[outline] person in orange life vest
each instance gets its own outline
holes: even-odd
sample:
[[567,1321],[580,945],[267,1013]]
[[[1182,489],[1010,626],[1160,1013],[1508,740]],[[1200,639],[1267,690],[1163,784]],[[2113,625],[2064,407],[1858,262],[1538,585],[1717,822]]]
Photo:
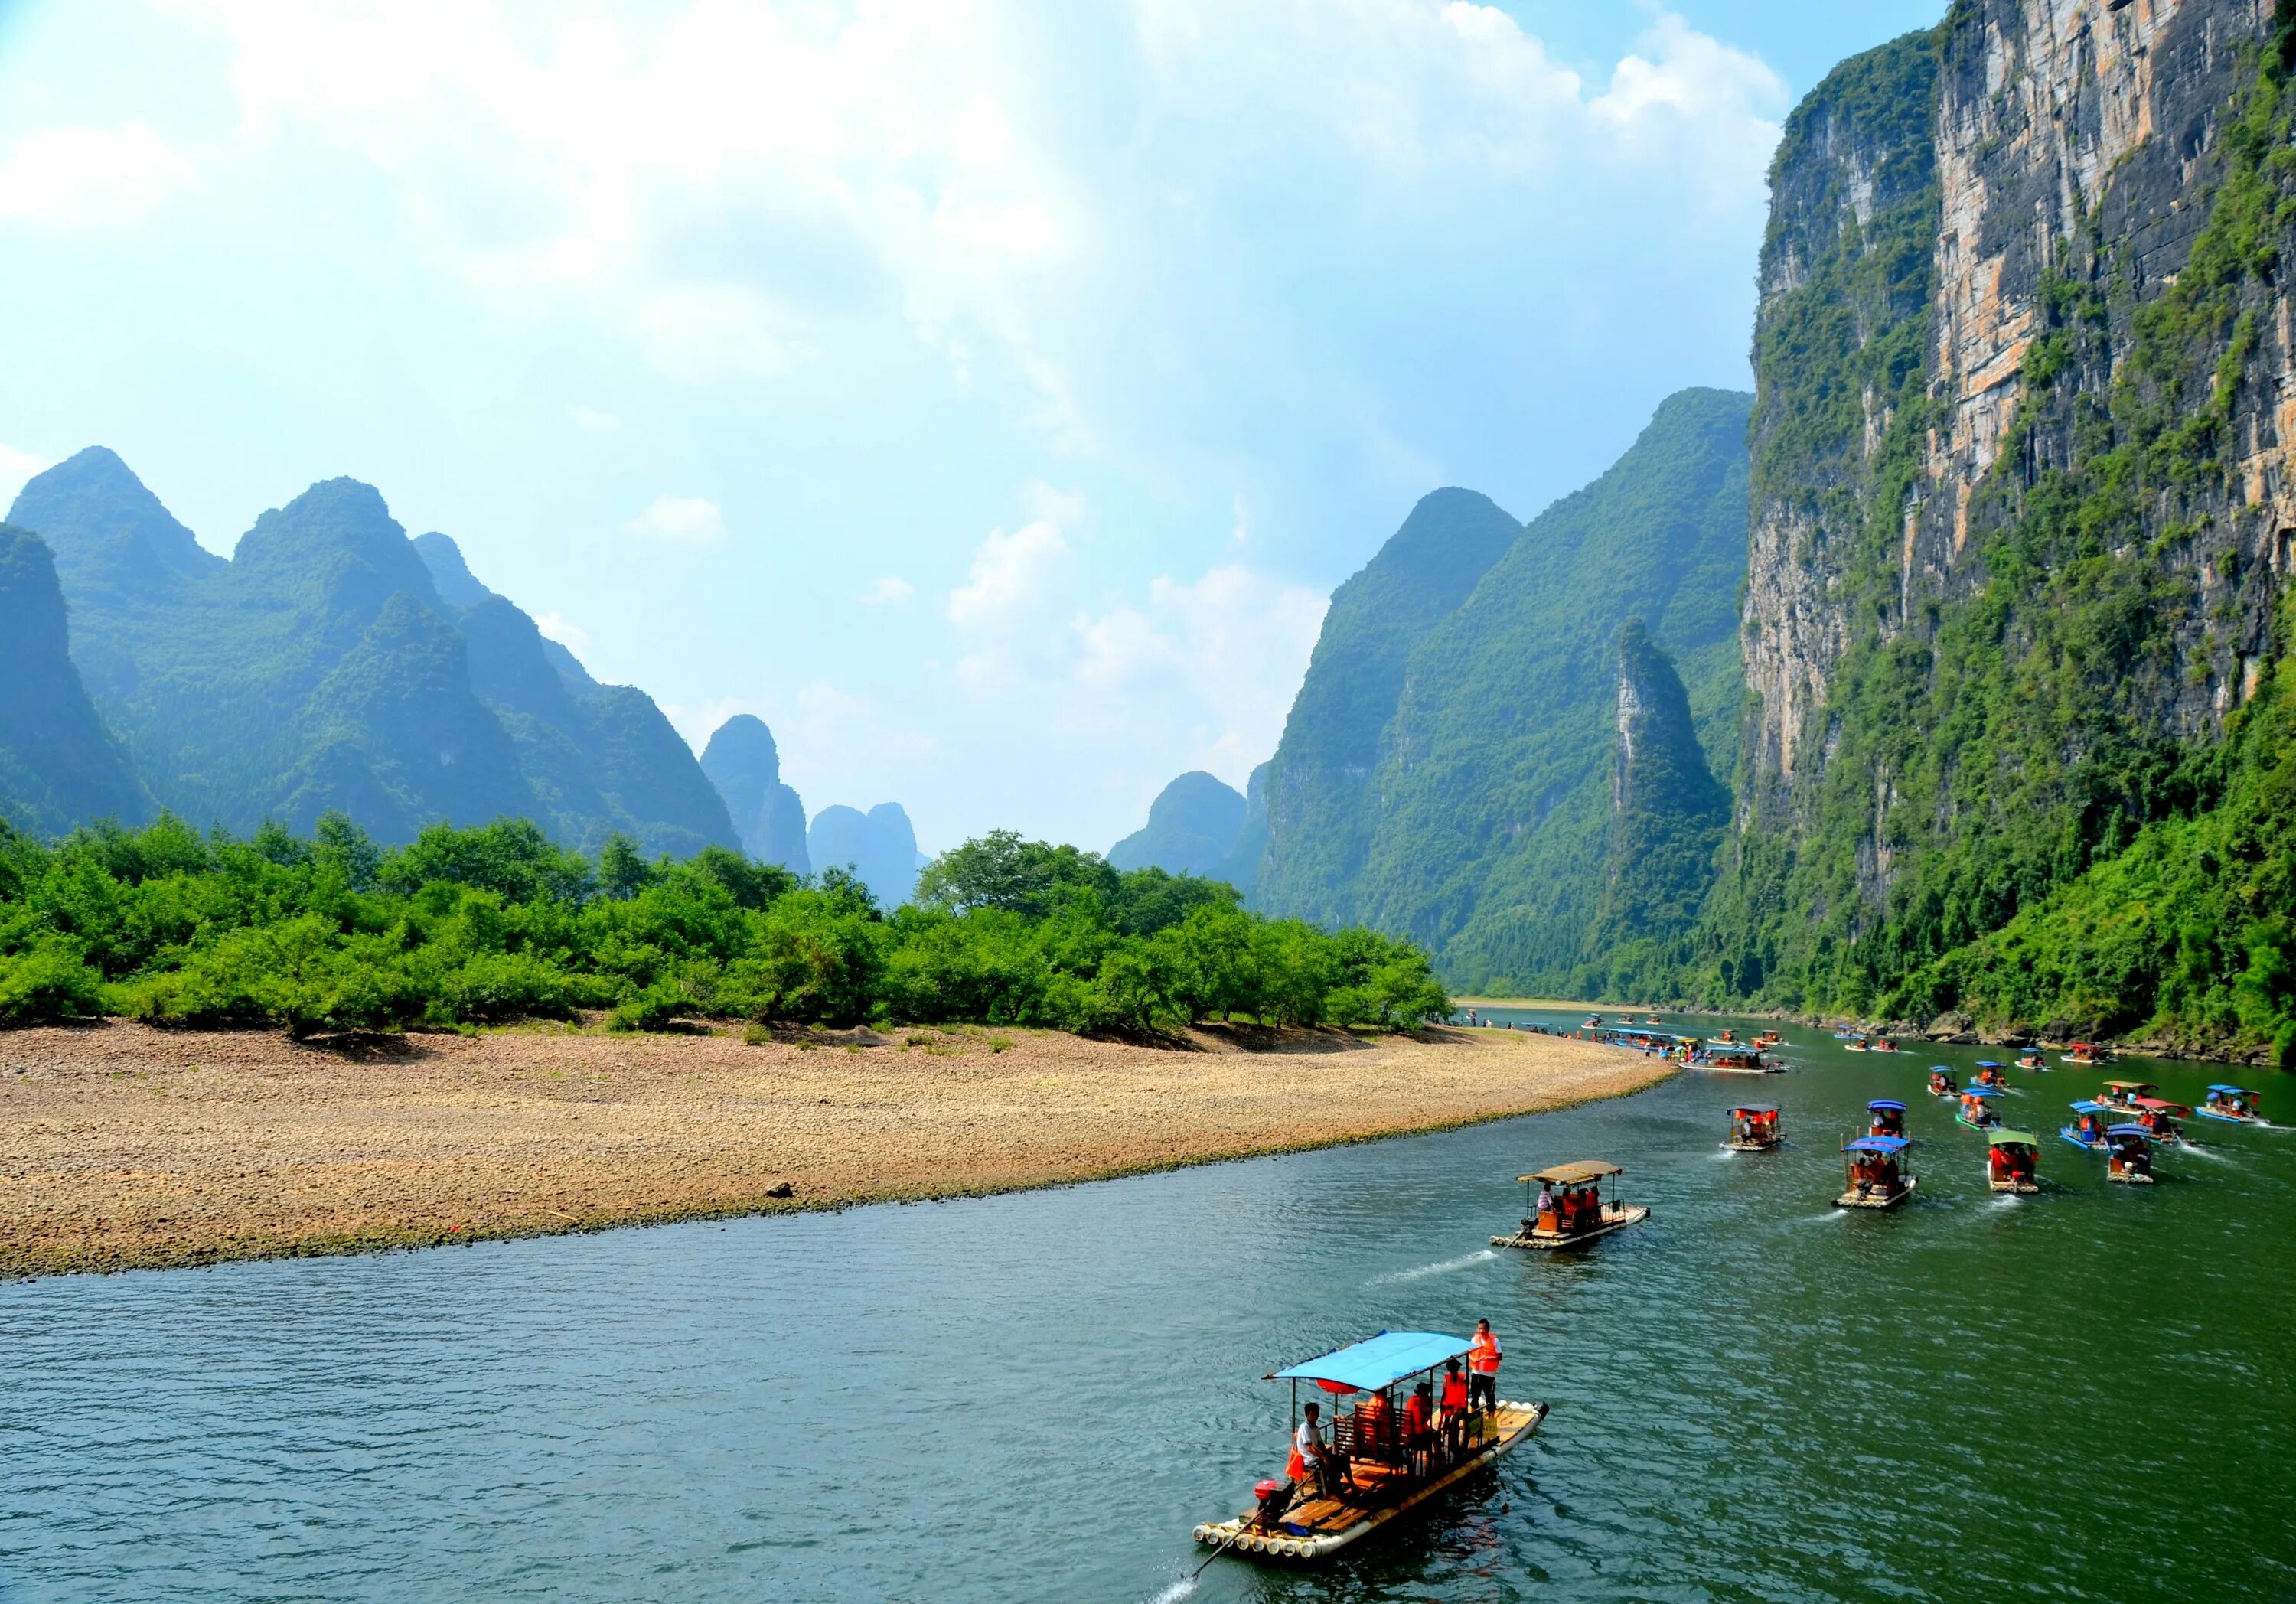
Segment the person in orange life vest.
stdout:
[[1422,1381],[1414,1389],[1406,1404],[1402,1414],[1403,1445],[1414,1470],[1424,1470],[1424,1456],[1431,1453],[1434,1413],[1431,1386]]
[[1456,1358],[1446,1361],[1446,1373],[1442,1383],[1440,1420],[1450,1451],[1456,1454],[1462,1440],[1462,1425],[1468,1410],[1468,1391],[1466,1379]]
[[1327,1458],[1319,1427],[1320,1406],[1311,1400],[1304,1408],[1304,1418],[1293,1435],[1293,1442],[1287,1468],[1287,1476],[1295,1485],[1304,1488],[1312,1475],[1316,1485],[1320,1492],[1325,1486]]
[[1478,1405],[1496,1409],[1496,1378],[1503,1359],[1503,1354],[1497,1339],[1486,1319],[1478,1321],[1467,1355],[1470,1373],[1469,1395],[1471,1410]]

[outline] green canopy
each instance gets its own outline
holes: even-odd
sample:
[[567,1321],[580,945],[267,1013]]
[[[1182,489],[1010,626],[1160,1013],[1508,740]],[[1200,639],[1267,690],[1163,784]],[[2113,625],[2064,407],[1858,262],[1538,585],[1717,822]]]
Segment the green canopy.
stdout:
[[1991,1133],[1989,1139],[1993,1145],[2022,1145],[2038,1148],[2038,1143],[2036,1136],[2030,1133],[2021,1131],[2004,1129]]

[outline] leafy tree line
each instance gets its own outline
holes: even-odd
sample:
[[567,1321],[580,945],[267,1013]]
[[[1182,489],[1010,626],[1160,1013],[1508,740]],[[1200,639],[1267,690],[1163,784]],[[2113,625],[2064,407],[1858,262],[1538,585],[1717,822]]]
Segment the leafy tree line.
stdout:
[[274,1026],[300,1035],[338,1029],[466,1025],[608,1009],[617,1028],[655,1029],[681,1016],[818,1024],[964,1021],[1125,1033],[1160,1032],[1218,1016],[1275,1023],[1407,1026],[1447,1013],[1448,1000],[1419,948],[1357,929],[1336,931],[1247,913],[1227,884],[1149,869],[1119,872],[1096,855],[997,832],[947,853],[922,874],[916,903],[887,913],[858,880],[838,869],[806,878],[716,847],[684,862],[644,859],[625,838],[611,838],[594,860],[554,844],[531,822],[504,820],[477,829],[433,826],[403,848],[381,849],[341,814],[328,814],[308,839],[267,824],[248,839],[197,831],[168,815],[141,830],[94,826],[47,846],[0,823],[0,1025],[109,1014],[193,1027]]

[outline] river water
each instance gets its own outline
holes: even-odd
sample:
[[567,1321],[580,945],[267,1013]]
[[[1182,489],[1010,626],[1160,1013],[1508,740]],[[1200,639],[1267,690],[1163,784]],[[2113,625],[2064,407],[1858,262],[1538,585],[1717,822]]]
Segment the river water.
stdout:
[[[1999,1199],[1984,1187],[1981,1142],[1919,1090],[1931,1061],[1967,1069],[1981,1049],[1861,1057],[1796,1028],[1784,1074],[1759,1081],[1690,1073],[1636,1097],[1457,1132],[1029,1194],[375,1256],[44,1281],[0,1287],[0,1596],[13,1600],[1871,1600],[2291,1599],[2296,1576],[2296,1131],[2195,1125],[2201,1149],[2164,1153],[2154,1188],[2107,1186],[2102,1162],[2054,1139],[2068,1101],[2096,1088],[2096,1070],[2012,1075],[2009,1120],[2043,1133],[2043,1194]],[[1265,1372],[1383,1327],[1467,1330],[1482,1315],[1507,1345],[1502,1394],[1553,1402],[1541,1434],[1421,1524],[1310,1574],[1218,1559],[1192,1591],[1193,1522],[1234,1511],[1282,1461],[1289,1393]],[[1625,1164],[1624,1197],[1655,1207],[1652,1221],[1575,1256],[1499,1254],[1483,1244],[1519,1215],[1518,1172],[1585,1156]],[[1909,1102],[1921,1196],[1892,1214],[1840,1214],[1838,1146],[1874,1095]],[[1790,1145],[1767,1156],[1721,1151],[1724,1109],[1750,1095],[1781,1102]],[[2182,1101],[2222,1073],[2136,1063]],[[2273,1076],[2266,1109],[2296,1118],[2296,1094]]]

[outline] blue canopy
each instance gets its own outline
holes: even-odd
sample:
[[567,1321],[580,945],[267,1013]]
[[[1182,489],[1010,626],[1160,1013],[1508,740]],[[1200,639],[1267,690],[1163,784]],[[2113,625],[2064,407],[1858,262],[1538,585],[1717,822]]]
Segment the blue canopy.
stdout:
[[2153,1134],[2143,1125],[2133,1124],[2117,1124],[2108,1127],[2108,1136],[2133,1136],[2151,1140]]
[[1976,1067],[1987,1068],[2002,1068],[2006,1067],[2002,1063],[1993,1060],[1976,1060]]
[[1998,1089],[1988,1087],[1972,1087],[1964,1089],[1962,1096],[1980,1100],[1988,1099],[1997,1094]]
[[1885,1135],[1868,1135],[1852,1141],[1845,1145],[1843,1151],[1894,1155],[1905,1150],[1910,1143],[1907,1138]]
[[1465,1355],[1472,1346],[1468,1339],[1438,1333],[1383,1331],[1375,1336],[1279,1371],[1270,1378],[1327,1381],[1365,1391],[1377,1391],[1411,1375],[1438,1367],[1447,1360]]
[[2105,1106],[2096,1101],[2086,1100],[2073,1102],[2070,1106],[2075,1113],[2088,1114],[2099,1113],[2107,1111]]
[[1938,1064],[1930,1067],[1931,1073],[1952,1073],[1951,1068],[1946,1065]]
[[2258,1094],[2253,1089],[2225,1084],[2212,1084],[2206,1088],[2209,1092],[2254,1096]]
[[1903,1101],[1889,1099],[1879,1099],[1868,1102],[1869,1110],[1891,1110],[1902,1113],[1906,1111],[1906,1106]]

